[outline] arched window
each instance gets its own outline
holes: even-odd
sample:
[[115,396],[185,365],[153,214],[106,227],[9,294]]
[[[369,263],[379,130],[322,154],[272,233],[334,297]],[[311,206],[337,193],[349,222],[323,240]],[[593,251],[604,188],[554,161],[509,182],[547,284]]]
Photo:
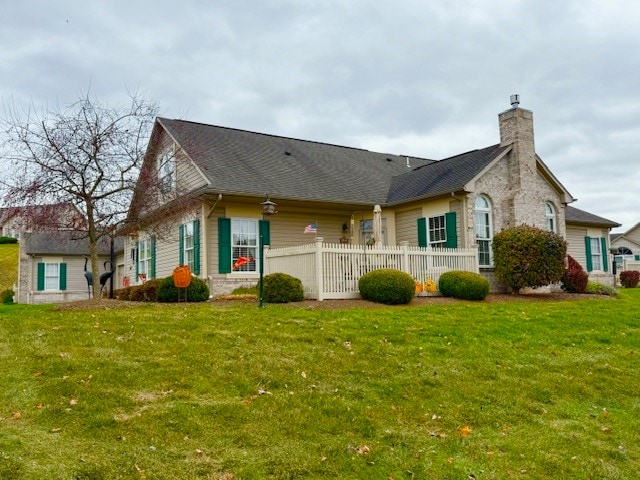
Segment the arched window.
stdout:
[[481,195],[476,197],[474,210],[475,216],[475,224],[476,240],[479,252],[479,267],[492,267],[492,254],[491,243],[493,234],[491,216],[491,203],[487,197]]
[[551,203],[546,203],[545,206],[546,222],[546,226],[547,230],[552,232],[557,233],[557,228],[556,211],[554,207]]

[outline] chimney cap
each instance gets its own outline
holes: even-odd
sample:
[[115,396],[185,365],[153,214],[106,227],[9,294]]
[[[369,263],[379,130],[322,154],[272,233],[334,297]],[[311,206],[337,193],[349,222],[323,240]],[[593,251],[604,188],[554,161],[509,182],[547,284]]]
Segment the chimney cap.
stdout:
[[519,107],[520,99],[520,95],[518,94],[512,94],[510,97],[510,101],[511,105],[513,108],[517,108]]

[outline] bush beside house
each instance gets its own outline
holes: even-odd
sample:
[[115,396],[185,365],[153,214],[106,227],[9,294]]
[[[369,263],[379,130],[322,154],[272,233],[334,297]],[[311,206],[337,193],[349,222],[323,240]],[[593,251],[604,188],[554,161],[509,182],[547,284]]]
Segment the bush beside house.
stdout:
[[467,300],[483,300],[489,292],[490,286],[489,281],[481,275],[473,272],[461,271],[451,271],[441,274],[439,281],[439,289],[443,296]]
[[379,269],[367,273],[360,278],[358,284],[359,290],[363,299],[390,305],[401,304],[407,304],[412,300],[415,294],[416,286],[414,279],[407,273],[391,269]]
[[494,236],[493,243],[495,274],[502,283],[517,293],[525,287],[539,287],[549,285],[560,281],[565,271],[565,262],[567,243],[560,235],[527,225],[521,225],[503,230]]

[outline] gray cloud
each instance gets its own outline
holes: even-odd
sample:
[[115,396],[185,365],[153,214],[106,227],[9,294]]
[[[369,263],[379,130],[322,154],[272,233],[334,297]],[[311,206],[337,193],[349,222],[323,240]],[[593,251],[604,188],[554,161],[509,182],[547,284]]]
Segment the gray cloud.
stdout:
[[537,152],[579,201],[574,205],[622,223],[625,229],[640,221],[636,214],[640,196],[639,136],[640,100],[637,89],[640,78],[640,6],[630,0],[549,2],[500,0],[474,2],[469,0],[380,2],[323,0],[308,3],[291,0],[231,2],[188,1],[168,5],[147,1],[76,2],[44,0],[3,5],[3,16],[8,20],[0,33],[0,96],[5,103],[42,106],[71,102],[88,89],[109,103],[121,102],[126,88],[143,90],[149,98],[158,100],[165,115],[244,129],[438,159],[498,142],[497,114],[507,108],[510,93],[521,93],[522,107],[534,110]]

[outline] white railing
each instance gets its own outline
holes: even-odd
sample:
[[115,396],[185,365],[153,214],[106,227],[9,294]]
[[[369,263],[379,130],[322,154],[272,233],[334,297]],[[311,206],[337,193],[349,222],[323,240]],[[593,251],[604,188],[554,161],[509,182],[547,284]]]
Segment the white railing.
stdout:
[[450,270],[463,270],[479,273],[477,258],[477,248],[453,249],[437,249],[414,247],[409,247],[406,242],[399,246],[368,247],[360,245],[324,244],[322,237],[317,237],[314,244],[274,249],[264,249],[265,274],[280,272],[299,278],[302,282],[306,298],[321,300],[359,298],[358,281],[361,276],[370,271],[385,268],[402,270],[421,282],[431,279],[437,285],[440,274]]

